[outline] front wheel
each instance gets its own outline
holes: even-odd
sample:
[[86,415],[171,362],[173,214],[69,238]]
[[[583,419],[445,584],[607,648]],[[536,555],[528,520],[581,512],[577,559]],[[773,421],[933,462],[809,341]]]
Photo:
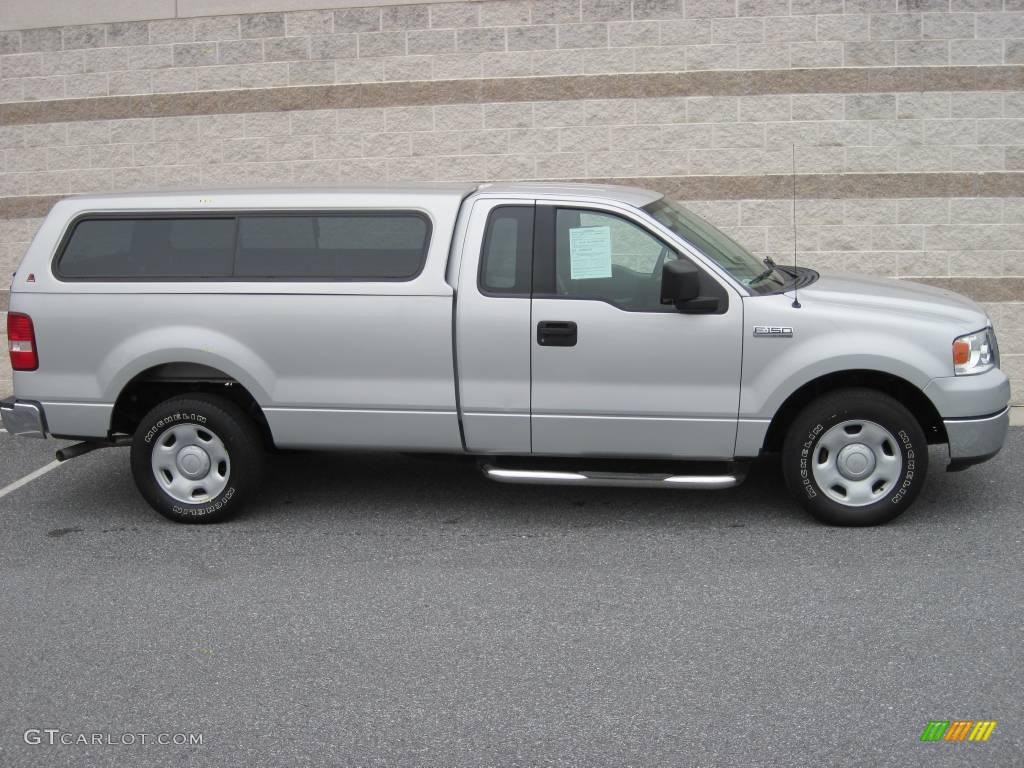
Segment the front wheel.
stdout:
[[882,524],[896,517],[908,508],[920,491],[926,478],[928,463],[927,443],[923,430],[912,414],[898,401],[877,391],[862,389],[848,389],[827,394],[812,402],[794,420],[784,442],[782,458],[784,476],[791,494],[818,520],[831,525],[861,526]]
[[235,404],[223,397],[198,394],[169,399],[153,408],[138,425],[131,445],[131,468],[136,485],[149,504],[162,515],[176,522],[189,523],[209,523],[221,521],[238,512],[257,487],[262,461],[262,443],[259,432],[252,420]]

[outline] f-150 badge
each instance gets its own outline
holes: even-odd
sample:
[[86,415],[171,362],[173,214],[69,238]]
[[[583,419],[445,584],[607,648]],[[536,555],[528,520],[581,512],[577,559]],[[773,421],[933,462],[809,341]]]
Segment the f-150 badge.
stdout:
[[793,336],[793,327],[787,327],[754,325],[753,330],[753,337],[778,337],[780,338]]

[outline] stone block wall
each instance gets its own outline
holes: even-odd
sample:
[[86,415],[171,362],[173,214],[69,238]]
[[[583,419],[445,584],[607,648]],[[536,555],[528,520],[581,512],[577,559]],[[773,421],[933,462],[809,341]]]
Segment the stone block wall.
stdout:
[[[759,253],[816,267],[919,280],[967,294],[987,306],[996,324],[1017,403],[1024,403],[1024,31],[1024,0],[483,0],[426,5],[404,4],[139,20],[0,31],[0,270],[10,274],[52,201],[73,193],[179,187],[432,180],[585,179],[650,186],[690,205]],[[791,173],[795,164],[797,193],[795,244]]]

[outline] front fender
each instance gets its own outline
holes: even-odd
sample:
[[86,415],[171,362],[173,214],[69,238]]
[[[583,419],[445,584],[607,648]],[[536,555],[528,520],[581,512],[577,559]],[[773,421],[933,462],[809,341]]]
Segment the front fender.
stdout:
[[748,339],[745,347],[740,406],[740,419],[771,419],[788,397],[805,384],[828,375],[848,371],[871,371],[899,377],[923,391],[943,364],[938,356],[928,351],[928,346],[917,345],[911,340],[880,331],[844,333],[837,329],[809,339],[780,339],[770,338]]

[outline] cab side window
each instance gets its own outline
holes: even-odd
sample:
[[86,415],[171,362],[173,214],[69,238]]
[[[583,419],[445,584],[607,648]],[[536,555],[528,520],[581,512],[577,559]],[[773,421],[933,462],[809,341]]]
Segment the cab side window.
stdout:
[[480,264],[479,285],[482,293],[501,296],[529,296],[531,292],[531,283],[534,233],[534,206],[500,206],[493,209],[488,217],[482,248]]
[[679,258],[679,254],[641,227],[619,216],[602,212],[577,209],[558,209],[555,218],[555,247],[556,295],[573,298],[603,300],[627,311],[673,311],[672,307],[660,304],[661,272],[665,261]]

